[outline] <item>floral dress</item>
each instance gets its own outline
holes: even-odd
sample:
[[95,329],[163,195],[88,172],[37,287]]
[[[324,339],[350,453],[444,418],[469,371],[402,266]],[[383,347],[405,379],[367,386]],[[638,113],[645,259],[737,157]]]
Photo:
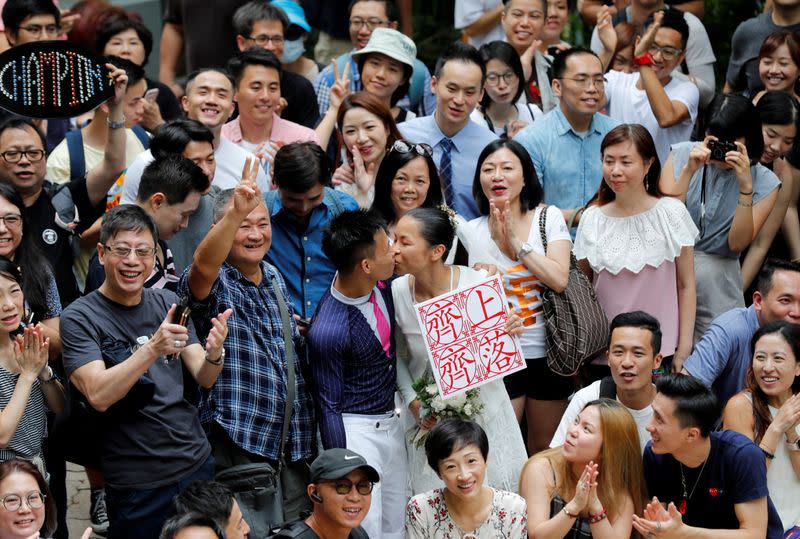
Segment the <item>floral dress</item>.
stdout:
[[527,539],[527,506],[525,500],[519,495],[505,491],[493,489],[492,507],[486,521],[478,528],[468,532],[462,531],[451,518],[444,497],[443,489],[439,488],[413,497],[406,506],[406,539]]

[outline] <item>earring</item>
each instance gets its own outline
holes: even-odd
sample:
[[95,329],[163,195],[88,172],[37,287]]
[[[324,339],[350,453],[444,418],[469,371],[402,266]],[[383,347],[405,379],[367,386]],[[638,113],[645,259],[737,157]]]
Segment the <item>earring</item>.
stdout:
[[644,180],[644,185],[647,192],[649,189],[649,182],[647,177],[645,177]]

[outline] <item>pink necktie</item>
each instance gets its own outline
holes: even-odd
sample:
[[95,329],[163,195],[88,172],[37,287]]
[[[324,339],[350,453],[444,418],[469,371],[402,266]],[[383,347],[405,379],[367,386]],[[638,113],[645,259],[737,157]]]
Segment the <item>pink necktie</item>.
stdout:
[[383,349],[388,357],[390,354],[390,329],[386,318],[378,303],[375,290],[373,292],[369,300],[373,305],[373,309],[376,320],[376,327]]

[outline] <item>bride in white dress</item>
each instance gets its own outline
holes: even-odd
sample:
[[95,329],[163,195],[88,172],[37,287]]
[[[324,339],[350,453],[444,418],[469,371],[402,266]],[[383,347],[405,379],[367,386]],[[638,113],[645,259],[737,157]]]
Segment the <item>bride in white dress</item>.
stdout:
[[[419,416],[420,405],[412,386],[430,367],[421,332],[414,311],[414,304],[483,280],[487,274],[467,267],[446,265],[444,261],[455,234],[454,222],[446,212],[433,208],[418,208],[410,212],[398,221],[395,230],[396,272],[404,275],[393,282],[392,289],[395,307],[396,338],[398,381],[407,432],[416,425],[431,428],[436,420],[421,420]],[[517,493],[520,474],[527,457],[521,433],[509,398],[502,380],[498,379],[480,387],[480,397],[484,407],[482,413],[475,419],[486,431],[492,451],[489,455],[486,482],[488,486]],[[441,486],[442,482],[427,463],[424,450],[409,442],[407,438],[410,478],[410,487],[414,495]],[[521,319],[513,315],[507,327],[514,333],[522,331]]]

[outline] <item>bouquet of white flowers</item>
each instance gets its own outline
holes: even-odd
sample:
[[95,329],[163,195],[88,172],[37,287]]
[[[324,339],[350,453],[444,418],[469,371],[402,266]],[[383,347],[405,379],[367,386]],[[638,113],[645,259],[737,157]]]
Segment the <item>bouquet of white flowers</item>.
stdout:
[[[451,417],[457,417],[467,420],[472,420],[483,411],[483,404],[480,398],[480,389],[472,389],[453,397],[443,398],[440,394],[435,379],[430,371],[426,370],[424,374],[412,384],[412,388],[416,393],[416,397],[421,403],[419,413],[421,419],[433,418],[440,419]],[[423,446],[430,430],[415,426],[408,433],[410,441],[418,448]]]

